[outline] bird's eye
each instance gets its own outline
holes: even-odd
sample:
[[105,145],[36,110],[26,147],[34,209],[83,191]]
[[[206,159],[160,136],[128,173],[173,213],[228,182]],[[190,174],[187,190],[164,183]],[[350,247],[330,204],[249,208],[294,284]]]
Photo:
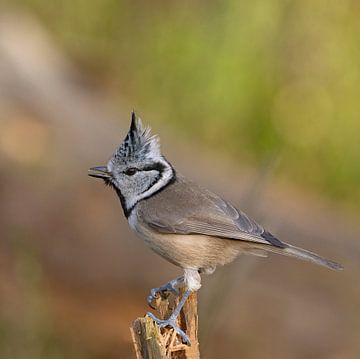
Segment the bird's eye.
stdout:
[[125,172],[125,174],[129,176],[133,176],[138,170],[135,168],[132,167],[128,168]]

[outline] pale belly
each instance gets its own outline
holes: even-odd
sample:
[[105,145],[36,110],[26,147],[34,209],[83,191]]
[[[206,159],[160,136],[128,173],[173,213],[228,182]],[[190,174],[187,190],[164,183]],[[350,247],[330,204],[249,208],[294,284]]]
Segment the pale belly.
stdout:
[[138,223],[135,218],[129,217],[129,225],[136,233],[151,249],[172,263],[182,268],[207,269],[228,263],[235,259],[241,251],[241,247],[239,241],[219,238],[202,235],[160,234]]

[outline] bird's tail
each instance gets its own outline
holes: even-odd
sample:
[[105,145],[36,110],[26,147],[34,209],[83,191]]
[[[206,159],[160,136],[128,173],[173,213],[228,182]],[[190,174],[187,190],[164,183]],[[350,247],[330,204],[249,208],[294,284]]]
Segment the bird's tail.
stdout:
[[[282,248],[270,245],[265,247],[267,251],[283,255],[291,256],[296,258],[314,263],[328,268],[334,270],[342,270],[343,268],[341,265],[333,261],[327,259],[307,250],[300,248],[284,243],[285,246]],[[263,249],[265,249],[264,247],[263,245]]]

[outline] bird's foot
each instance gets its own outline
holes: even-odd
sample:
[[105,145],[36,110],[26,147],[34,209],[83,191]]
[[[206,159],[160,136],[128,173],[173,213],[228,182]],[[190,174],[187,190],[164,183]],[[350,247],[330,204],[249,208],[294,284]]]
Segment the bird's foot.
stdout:
[[150,294],[147,299],[148,304],[151,308],[156,309],[156,308],[157,307],[152,304],[159,298],[159,294],[162,299],[167,299],[171,292],[172,293],[176,296],[180,294],[178,286],[179,287],[183,282],[183,277],[179,277],[170,281],[164,285],[160,286],[161,287],[151,289]]
[[176,333],[179,334],[183,343],[189,346],[191,345],[190,339],[189,338],[183,330],[178,326],[176,322],[176,318],[172,315],[166,320],[162,320],[158,318],[153,314],[150,311],[146,314],[155,321],[155,322],[160,328],[169,327],[173,328]]

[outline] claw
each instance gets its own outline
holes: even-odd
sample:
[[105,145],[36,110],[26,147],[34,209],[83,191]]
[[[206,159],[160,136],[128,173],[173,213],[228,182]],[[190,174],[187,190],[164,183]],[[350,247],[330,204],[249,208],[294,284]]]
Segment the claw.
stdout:
[[179,334],[181,338],[183,343],[191,347],[191,343],[189,338],[186,334],[176,323],[176,318],[171,317],[167,320],[162,320],[158,318],[153,314],[150,312],[148,312],[147,315],[154,320],[157,325],[162,328],[163,327],[169,327],[174,328],[175,332]]
[[147,298],[147,302],[150,307],[155,310],[156,310],[156,305],[153,305],[153,302],[157,302],[156,301],[158,298],[159,288],[153,288],[152,290],[151,288],[150,294]]
[[171,293],[172,293],[176,296],[180,295],[179,294],[179,289],[177,288],[183,281],[183,277],[180,277],[170,281],[164,285],[159,287],[160,288],[155,288],[151,289],[150,294],[147,299],[148,304],[152,309],[156,309],[156,306],[153,305],[153,302],[157,302],[156,301],[159,297],[159,296],[163,299],[167,299],[170,294]]
[[155,310],[157,309],[155,305],[153,305],[154,298],[150,296],[148,296],[147,301],[148,304],[151,308]]

